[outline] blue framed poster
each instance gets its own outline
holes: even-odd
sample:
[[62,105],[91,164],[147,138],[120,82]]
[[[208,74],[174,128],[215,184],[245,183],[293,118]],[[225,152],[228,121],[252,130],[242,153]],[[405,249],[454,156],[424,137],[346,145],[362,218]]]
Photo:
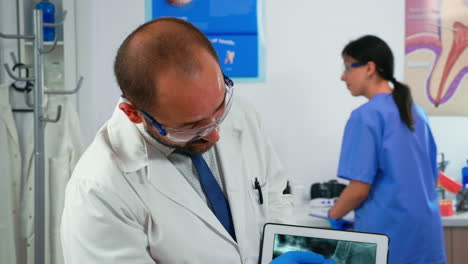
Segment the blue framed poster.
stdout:
[[220,63],[225,74],[232,77],[239,77],[254,78],[258,76],[258,52],[256,48],[258,45],[258,38],[254,35],[208,35],[209,38],[213,46],[217,52]]
[[148,0],[146,2],[146,19],[150,20],[155,18],[168,16],[180,18],[189,21],[201,30],[209,39],[217,52],[221,67],[224,73],[237,81],[264,81],[264,48],[263,33],[261,19],[261,15],[262,7],[259,0]]

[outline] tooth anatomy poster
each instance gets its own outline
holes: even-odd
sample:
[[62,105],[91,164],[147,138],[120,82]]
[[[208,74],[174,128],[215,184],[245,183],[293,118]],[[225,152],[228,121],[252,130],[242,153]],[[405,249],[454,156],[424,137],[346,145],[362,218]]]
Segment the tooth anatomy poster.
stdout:
[[223,71],[227,76],[237,78],[244,78],[248,81],[257,81],[263,79],[263,64],[262,60],[264,43],[261,37],[261,27],[258,22],[261,17],[259,13],[262,9],[260,5],[261,0],[159,0],[151,0],[147,2],[147,13],[148,19],[168,16],[180,18],[188,21],[192,23],[202,31],[208,37],[216,51]]
[[468,0],[406,0],[405,49],[405,82],[410,86],[415,101],[423,107],[429,115],[458,116],[468,116]]

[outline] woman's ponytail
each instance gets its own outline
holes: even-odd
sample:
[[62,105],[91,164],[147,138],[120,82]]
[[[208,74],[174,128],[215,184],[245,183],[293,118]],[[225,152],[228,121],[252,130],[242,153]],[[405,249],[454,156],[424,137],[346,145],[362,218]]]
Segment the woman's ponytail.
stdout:
[[412,97],[411,92],[408,86],[402,83],[397,81],[393,76],[388,80],[393,83],[394,88],[392,94],[395,102],[398,108],[401,120],[406,123],[406,124],[411,131],[415,131],[414,125],[414,121],[412,113],[412,109],[413,101]]

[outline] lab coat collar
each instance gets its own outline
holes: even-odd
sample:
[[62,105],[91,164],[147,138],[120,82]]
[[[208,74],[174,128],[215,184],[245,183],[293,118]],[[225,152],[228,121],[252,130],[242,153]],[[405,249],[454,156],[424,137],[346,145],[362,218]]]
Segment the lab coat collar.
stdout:
[[122,102],[122,98],[118,103],[111,118],[108,122],[107,126],[108,130],[109,138],[112,148],[118,160],[120,168],[127,174],[137,171],[148,165],[147,146],[143,137],[134,123],[132,123],[124,113],[119,109],[118,104]]

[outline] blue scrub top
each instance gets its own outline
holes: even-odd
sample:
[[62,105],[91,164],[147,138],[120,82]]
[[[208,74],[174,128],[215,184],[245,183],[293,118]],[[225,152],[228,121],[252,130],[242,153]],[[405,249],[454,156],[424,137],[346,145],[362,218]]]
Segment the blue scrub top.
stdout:
[[339,177],[350,180],[355,180],[371,184],[371,188],[367,198],[355,211],[355,230],[364,232],[383,233],[389,236],[390,240],[389,255],[389,264],[445,263],[445,254],[440,212],[436,189],[436,181],[438,176],[437,159],[437,149],[426,116],[421,108],[417,105],[413,105],[412,111],[415,124],[415,132],[411,131],[401,119],[396,105],[391,94],[378,94],[366,103],[353,111],[347,123],[343,139],[338,172]]

